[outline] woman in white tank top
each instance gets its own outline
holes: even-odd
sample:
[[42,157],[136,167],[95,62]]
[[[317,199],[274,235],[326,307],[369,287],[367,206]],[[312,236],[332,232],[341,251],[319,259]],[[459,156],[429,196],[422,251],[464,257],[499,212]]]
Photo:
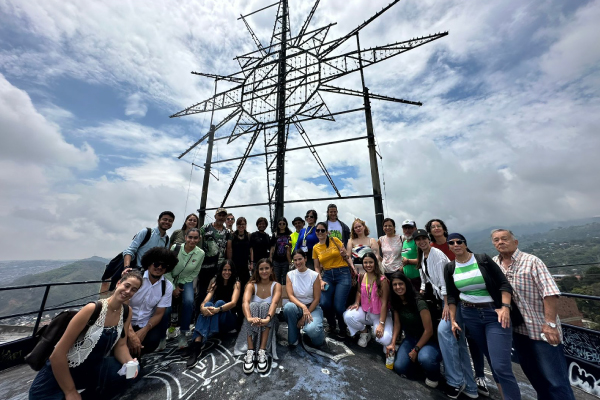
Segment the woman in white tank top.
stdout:
[[[244,291],[242,308],[245,318],[235,346],[234,355],[246,354],[243,360],[243,372],[249,374],[253,372],[255,368],[261,373],[266,373],[269,369],[269,354],[272,358],[277,359],[276,348],[276,334],[278,325],[274,313],[281,296],[282,290],[281,286],[276,280],[272,263],[269,259],[263,258],[257,263],[258,267],[254,268],[252,276]],[[258,352],[254,351],[258,345]]]

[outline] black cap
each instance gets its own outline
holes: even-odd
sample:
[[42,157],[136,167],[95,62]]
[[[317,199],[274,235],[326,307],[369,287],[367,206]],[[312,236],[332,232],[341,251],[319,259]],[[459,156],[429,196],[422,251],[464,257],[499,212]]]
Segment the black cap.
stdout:
[[292,222],[292,224],[293,224],[298,221],[302,222],[303,223],[304,223],[304,219],[303,219],[300,217],[295,217]]
[[429,236],[426,230],[422,229],[418,229],[412,234],[412,238],[415,239],[422,236],[428,238],[429,240]]

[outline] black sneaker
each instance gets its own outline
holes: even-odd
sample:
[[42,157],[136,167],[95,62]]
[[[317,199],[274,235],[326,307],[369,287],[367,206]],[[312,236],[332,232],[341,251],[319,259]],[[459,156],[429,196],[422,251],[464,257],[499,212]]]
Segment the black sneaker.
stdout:
[[269,368],[269,360],[265,350],[263,349],[259,349],[258,352],[257,362],[256,367],[257,365],[257,371],[260,373],[264,373],[268,372]]
[[460,388],[458,388],[448,385],[446,385],[445,393],[449,398],[456,399],[463,391],[465,387],[464,383]]
[[254,350],[247,350],[247,352],[243,359],[243,372],[246,374],[251,374],[254,370],[256,362],[256,359]]
[[190,347],[188,361],[187,359],[186,369],[190,369],[194,368],[197,364],[201,356],[204,345],[204,343],[202,342],[193,341]]
[[477,390],[479,394],[483,396],[488,397],[490,396],[490,393],[487,387],[486,380],[485,382],[485,377],[477,377],[476,376],[475,381],[477,385]]

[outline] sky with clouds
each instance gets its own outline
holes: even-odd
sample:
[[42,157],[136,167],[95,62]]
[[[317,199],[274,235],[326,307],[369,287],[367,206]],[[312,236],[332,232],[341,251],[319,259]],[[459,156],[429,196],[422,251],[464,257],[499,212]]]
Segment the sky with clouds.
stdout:
[[[239,16],[268,5],[270,1],[125,1],[79,2],[64,0],[0,1],[0,215],[1,259],[73,259],[96,255],[110,257],[126,247],[132,235],[145,226],[154,226],[158,214],[167,208],[176,214],[175,229],[199,206],[203,171],[190,165],[205,163],[206,143],[178,161],[177,156],[209,130],[210,114],[170,119],[170,115],[211,96],[215,81],[190,74],[194,70],[225,75],[240,71],[234,57],[256,49]],[[421,226],[432,217],[444,218],[451,231],[471,231],[495,226],[590,217],[600,215],[600,134],[600,50],[599,37],[600,1],[521,1],[485,2],[401,1],[361,32],[361,45],[366,48],[448,30],[449,36],[365,69],[366,84],[373,93],[424,102],[422,107],[372,101],[375,132],[382,158],[378,167],[385,184],[384,213],[397,221],[412,218]],[[366,140],[317,148],[342,195],[370,194],[372,189]],[[336,21],[327,38],[341,37],[388,4],[388,0],[322,0],[310,25],[313,29]],[[307,149],[286,154],[286,199],[332,197],[334,193]],[[263,156],[249,159],[226,203],[230,205],[266,202],[267,186]],[[314,144],[365,135],[364,113],[338,115],[335,122],[313,121],[302,124]],[[238,165],[217,163],[210,183],[209,206],[218,206]],[[348,223],[358,216],[374,226],[373,200],[336,200],[341,219]],[[277,8],[270,8],[247,19],[261,42],[268,45]],[[248,134],[231,143],[215,142],[215,160],[241,156],[249,140]],[[322,96],[333,113],[363,106],[361,98],[326,93]],[[313,4],[307,1],[289,0],[292,33],[296,35]],[[285,214],[289,220],[315,207],[321,220],[328,202],[287,204]],[[235,216],[246,216],[252,228],[258,216],[269,216],[267,207],[233,209]],[[358,72],[330,83],[342,87],[361,89]],[[341,54],[357,48],[353,39],[332,54]],[[302,139],[292,131],[288,146],[303,145]],[[225,125],[216,136],[229,135],[232,125]],[[215,123],[228,115],[223,111],[215,113]],[[232,87],[228,82],[219,82],[219,91]]]

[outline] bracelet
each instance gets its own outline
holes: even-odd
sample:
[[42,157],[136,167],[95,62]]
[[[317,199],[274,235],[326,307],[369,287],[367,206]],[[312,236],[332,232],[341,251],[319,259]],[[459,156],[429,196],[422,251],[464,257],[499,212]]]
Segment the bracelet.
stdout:
[[384,325],[385,327],[385,321],[379,321],[380,326],[381,325]]
[[413,349],[415,351],[418,353],[419,353],[420,349],[421,348],[417,345],[415,345]]
[[219,307],[219,312],[222,312],[222,306]]
[[510,310],[512,310],[512,308],[511,304],[507,303],[502,303],[502,307],[506,307]]
[[150,327],[151,330],[153,328],[153,324],[150,322],[149,321],[147,325],[151,326]]
[[268,318],[271,319],[271,315],[270,314],[266,314],[268,315],[264,318],[266,319],[266,317],[270,317]]

